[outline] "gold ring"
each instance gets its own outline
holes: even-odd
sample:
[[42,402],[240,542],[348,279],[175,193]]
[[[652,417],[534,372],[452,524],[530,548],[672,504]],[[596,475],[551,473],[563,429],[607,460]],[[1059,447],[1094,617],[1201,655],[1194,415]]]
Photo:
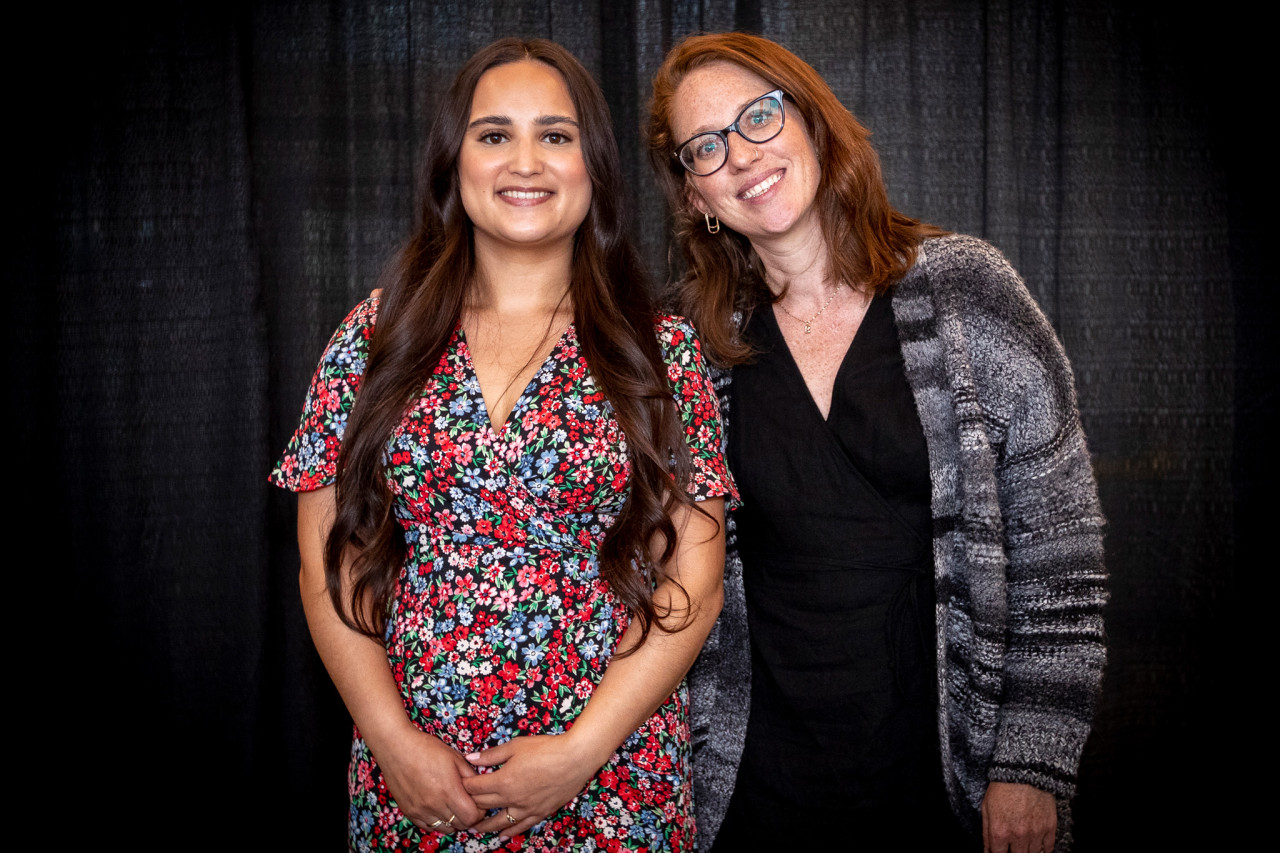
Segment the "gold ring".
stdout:
[[512,826],[519,822],[511,813],[508,807],[506,811],[506,818]]
[[428,828],[433,830],[445,823],[442,819],[437,819],[432,823],[428,825]]
[[453,822],[457,816],[451,812],[449,819],[444,823],[452,828],[453,826]]

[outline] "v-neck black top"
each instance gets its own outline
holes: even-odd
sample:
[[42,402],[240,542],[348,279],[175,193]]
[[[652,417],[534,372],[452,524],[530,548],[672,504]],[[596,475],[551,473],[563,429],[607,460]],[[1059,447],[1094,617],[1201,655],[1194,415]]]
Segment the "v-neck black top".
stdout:
[[921,827],[934,817],[948,822],[937,735],[930,483],[926,444],[905,370],[889,297],[874,299],[836,375],[829,418],[823,420],[768,306],[755,311],[744,332],[758,352],[753,362],[734,368],[728,456],[743,499],[736,516],[752,648],[752,692],[746,742],[733,797],[716,850],[756,849],[739,845],[775,837],[796,844],[814,830],[813,844],[836,828],[901,832],[903,819]]

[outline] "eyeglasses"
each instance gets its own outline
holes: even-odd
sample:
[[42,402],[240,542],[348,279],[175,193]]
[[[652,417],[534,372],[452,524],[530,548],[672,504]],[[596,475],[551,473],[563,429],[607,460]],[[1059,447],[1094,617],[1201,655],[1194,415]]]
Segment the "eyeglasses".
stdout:
[[686,170],[696,176],[708,176],[723,167],[728,157],[728,133],[737,132],[742,139],[757,144],[767,142],[777,136],[784,127],[785,119],[783,106],[784,92],[780,89],[776,89],[753,101],[740,113],[732,124],[720,131],[708,131],[696,135],[679,146],[674,155]]

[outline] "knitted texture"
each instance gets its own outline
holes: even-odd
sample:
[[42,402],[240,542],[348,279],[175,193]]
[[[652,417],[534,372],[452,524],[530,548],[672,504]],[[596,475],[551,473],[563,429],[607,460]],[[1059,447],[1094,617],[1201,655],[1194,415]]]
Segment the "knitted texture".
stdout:
[[[953,810],[973,830],[980,828],[980,804],[989,781],[1025,782],[1059,798],[1059,850],[1070,845],[1069,801],[1100,686],[1104,658],[1102,607],[1106,599],[1101,530],[1103,521],[1088,453],[1078,416],[1070,367],[1051,327],[1015,272],[998,251],[976,238],[956,235],[926,241],[912,270],[896,285],[892,301],[906,368],[927,443],[932,484],[933,543],[937,605],[939,727],[944,775]],[[701,843],[709,844],[718,831],[730,798],[745,735],[750,691],[750,661],[741,562],[731,540],[726,566],[725,603],[719,622],[690,675],[697,813]],[[728,414],[731,375],[716,376],[723,411]]]

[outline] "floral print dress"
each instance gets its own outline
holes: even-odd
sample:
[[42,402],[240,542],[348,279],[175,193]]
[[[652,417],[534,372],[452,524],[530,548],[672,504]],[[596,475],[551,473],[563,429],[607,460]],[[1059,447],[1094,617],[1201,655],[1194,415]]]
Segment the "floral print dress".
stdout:
[[[462,330],[455,330],[432,377],[393,433],[387,448],[387,476],[408,547],[385,637],[389,662],[408,714],[419,727],[465,755],[522,735],[563,733],[580,713],[602,676],[631,616],[599,574],[596,551],[628,495],[627,440],[592,378],[570,325],[520,397],[505,424],[491,425]],[[578,797],[526,834],[507,840],[468,831],[449,836],[416,827],[399,812],[359,731],[355,733],[349,770],[351,850],[481,851],[486,850],[692,850],[694,834],[686,690],[683,683],[642,727],[627,739]],[[334,334],[311,383],[301,423],[272,475],[273,483],[298,492],[332,484],[341,440],[365,365],[378,302],[372,298],[356,307]],[[696,499],[735,494],[722,457],[718,406],[692,328],[680,318],[661,318],[657,332],[694,464],[689,490]]]

